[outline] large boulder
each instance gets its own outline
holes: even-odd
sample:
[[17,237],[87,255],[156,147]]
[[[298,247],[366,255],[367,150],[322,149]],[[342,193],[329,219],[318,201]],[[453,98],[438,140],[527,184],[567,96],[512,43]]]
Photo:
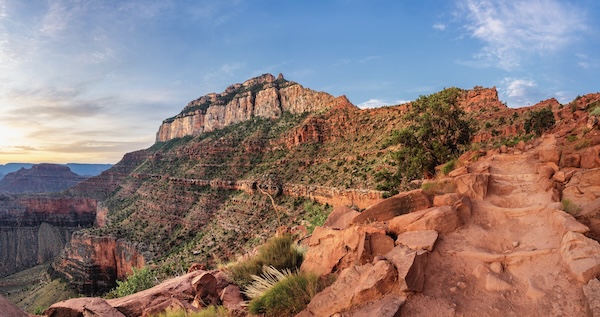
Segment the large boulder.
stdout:
[[389,231],[399,235],[404,232],[410,231],[429,230],[434,230],[443,233],[448,233],[453,231],[461,225],[461,221],[456,210],[453,206],[439,206],[396,217],[389,221]]
[[600,168],[579,171],[573,175],[563,190],[563,198],[567,199],[581,207],[586,204],[592,202],[600,197]]
[[[76,298],[63,301],[54,304],[44,312],[47,317],[124,317],[126,316],[107,303],[107,301],[101,298],[92,298],[88,297],[86,298]],[[2,316],[13,316],[12,314]]]
[[432,251],[436,241],[438,237],[438,232],[434,230],[426,230],[422,231],[413,231],[405,232],[397,236],[396,245],[400,245],[405,246],[413,250],[419,250]]
[[467,196],[474,200],[480,200],[484,199],[487,195],[489,176],[489,174],[479,173],[472,173],[453,178],[456,185],[456,192]]
[[406,296],[402,295],[390,294],[380,300],[366,305],[355,310],[350,312],[349,316],[350,315],[354,317],[396,317],[399,315],[400,309],[406,300]]
[[12,303],[4,298],[5,297],[0,296],[0,315],[4,316],[17,317],[29,317],[29,315],[20,309]]
[[136,317],[146,315],[149,313],[156,313],[169,307],[185,305],[187,308],[191,299],[195,298],[197,290],[192,283],[193,279],[207,272],[199,270],[166,281],[154,287],[131,295],[119,298],[107,300],[108,304],[114,307],[127,317]]
[[331,228],[336,229],[344,229],[348,227],[352,222],[352,220],[360,214],[359,212],[346,206],[339,206],[332,211],[323,225],[323,227]]
[[334,283],[315,296],[303,311],[298,314],[297,317],[317,317],[330,316],[336,313],[342,312],[350,310],[355,306],[379,300],[397,288],[396,280],[397,276],[394,267],[387,260],[378,261],[373,264],[369,263],[361,266],[356,266],[350,267],[342,271]]
[[580,166],[583,168],[591,169],[592,168],[599,168],[600,166],[600,145],[596,145],[585,150],[581,155],[581,159]]
[[589,238],[580,233],[572,232],[567,232],[563,237],[560,250],[563,259],[576,279],[583,283],[586,283],[592,279],[597,278],[600,274],[600,244],[596,241]]
[[368,208],[353,219],[352,224],[363,224],[377,221],[380,222],[389,220],[397,216],[428,208],[431,206],[429,199],[425,193],[420,189],[411,191],[400,193],[382,201]]
[[559,149],[555,146],[549,146],[549,147],[538,150],[538,158],[542,163],[551,162],[552,162],[558,165],[560,161],[561,155],[561,150]]
[[[372,260],[373,256],[372,252],[375,248],[381,254],[382,246],[371,244],[371,237],[375,237],[374,240],[385,243],[388,247],[383,246],[383,249],[389,248],[390,241],[385,242],[385,230],[375,228],[368,226],[353,226],[343,230],[336,230],[320,227],[316,227],[309,241],[309,248],[302,263],[301,270],[307,272],[312,272],[319,275],[325,275],[335,271],[339,271],[351,266],[368,262]],[[393,247],[394,243],[392,238],[386,236],[391,241],[391,247]]]
[[398,245],[384,257],[393,264],[397,271],[398,275],[398,280],[401,291],[415,291],[419,292],[423,290],[425,278],[424,271],[425,273],[425,267],[427,263],[427,251],[421,250],[413,250],[404,246]]

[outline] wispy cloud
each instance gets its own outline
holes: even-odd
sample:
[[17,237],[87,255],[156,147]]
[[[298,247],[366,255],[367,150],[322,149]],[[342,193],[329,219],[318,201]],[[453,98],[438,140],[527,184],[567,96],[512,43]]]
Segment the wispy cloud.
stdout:
[[514,69],[520,65],[524,55],[529,54],[543,55],[563,48],[573,41],[586,28],[584,11],[568,3],[555,0],[542,0],[524,1],[512,0],[508,1],[494,0],[467,0],[459,3],[460,13],[466,20],[465,28],[471,36],[483,42],[484,46],[474,57],[479,61],[489,66],[496,65],[503,69],[510,70]]
[[446,29],[446,25],[442,23],[437,23],[432,26],[434,30],[444,31]]
[[507,103],[511,106],[527,106],[539,101],[539,100],[532,98],[538,97],[542,95],[537,83],[533,80],[520,78],[504,78],[501,83],[501,87],[499,91],[502,97],[501,98],[506,98]]
[[403,104],[411,101],[407,100],[405,100],[399,99],[401,100],[390,101],[382,99],[373,98],[359,104],[358,103],[358,107],[363,109],[368,108],[376,108],[386,106],[396,105]]

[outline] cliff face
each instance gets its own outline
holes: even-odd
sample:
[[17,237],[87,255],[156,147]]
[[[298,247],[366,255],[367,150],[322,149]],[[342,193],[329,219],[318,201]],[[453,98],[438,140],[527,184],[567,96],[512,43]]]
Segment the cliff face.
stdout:
[[75,185],[86,178],[73,173],[68,167],[54,164],[38,164],[32,166],[30,169],[22,168],[18,171],[7,174],[0,181],[0,192],[9,193],[32,193],[59,192]]
[[296,114],[326,109],[335,98],[327,93],[313,91],[293,82],[285,80],[281,74],[277,79],[269,73],[246,81],[242,84],[236,84],[229,87],[221,94],[209,94],[189,103],[180,114],[163,122],[157,134],[157,141],[162,142],[189,135],[193,136],[223,128],[231,124],[249,120],[254,117],[273,118],[279,118],[284,111]]
[[96,201],[91,199],[71,198],[41,197],[36,196],[16,198],[4,195],[0,197],[0,255],[0,276],[5,276],[51,260],[59,254],[69,240],[72,233],[82,227],[87,227],[92,225],[95,219]]
[[53,264],[54,270],[72,283],[80,293],[89,294],[99,294],[109,290],[114,287],[117,279],[124,280],[128,274],[131,274],[133,267],[139,268],[143,266],[145,262],[143,255],[137,251],[136,246],[124,241],[111,236],[101,236],[80,232],[76,232],[63,252]]

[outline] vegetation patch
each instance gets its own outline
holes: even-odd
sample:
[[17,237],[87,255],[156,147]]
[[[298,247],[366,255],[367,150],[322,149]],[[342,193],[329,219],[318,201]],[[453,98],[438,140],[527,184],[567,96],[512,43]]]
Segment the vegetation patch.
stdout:
[[287,234],[277,237],[273,237],[267,241],[264,245],[260,247],[256,256],[246,260],[232,264],[227,268],[230,273],[231,277],[238,286],[245,286],[251,283],[253,279],[252,276],[260,276],[263,272],[263,267],[267,267],[271,266],[279,270],[295,270],[299,268],[303,260],[304,255],[302,251],[294,241],[292,235]]
[[562,199],[561,202],[563,210],[568,213],[575,216],[580,210],[580,207],[576,204],[568,199]]
[[543,133],[551,128],[555,124],[555,120],[553,112],[550,108],[543,108],[537,111],[530,111],[528,117],[525,122],[524,126],[526,133],[534,132],[539,137]]
[[124,281],[117,281],[117,286],[106,295],[107,298],[116,298],[125,296],[133,294],[150,288],[154,286],[156,282],[155,274],[147,267],[145,267],[140,269],[134,268],[132,274]]
[[332,208],[329,204],[323,205],[316,203],[313,201],[309,201],[304,204],[304,213],[305,211],[304,217],[308,222],[307,229],[309,233],[312,233],[317,226],[321,226],[324,224],[332,210]]
[[315,274],[307,273],[300,273],[282,272],[271,267],[266,269],[263,276],[253,276],[254,281],[248,288],[246,293],[251,299],[248,307],[251,314],[270,317],[287,316],[293,316],[302,311],[314,296],[330,284],[322,280]]
[[221,306],[212,306],[212,305],[203,309],[199,312],[188,312],[182,309],[176,309],[168,308],[165,312],[154,315],[151,317],[229,317],[230,315],[228,311],[225,307]]

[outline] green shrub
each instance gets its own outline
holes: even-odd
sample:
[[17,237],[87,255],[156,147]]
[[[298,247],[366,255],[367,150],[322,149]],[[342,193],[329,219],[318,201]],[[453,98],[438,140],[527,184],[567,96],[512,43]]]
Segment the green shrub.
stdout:
[[124,281],[117,281],[117,286],[106,295],[107,298],[116,298],[125,296],[129,295],[145,290],[154,286],[156,279],[154,273],[147,267],[145,267],[140,269],[134,268],[132,274]]
[[42,315],[44,313],[45,309],[45,308],[41,306],[37,306],[36,308],[35,306],[34,313],[32,314],[37,315]]
[[590,112],[591,117],[592,116],[600,116],[600,106],[595,108]]
[[259,248],[257,255],[247,260],[235,263],[228,267],[231,277],[239,286],[247,286],[252,280],[252,275],[259,276],[262,274],[264,266],[272,266],[279,270],[289,269],[294,270],[300,267],[303,259],[303,252],[293,240],[292,235],[286,234],[286,235],[270,238],[264,245]]
[[575,135],[569,135],[566,139],[568,140],[566,141],[573,142],[575,141],[579,138]]
[[452,160],[443,165],[443,166],[441,170],[444,175],[448,175],[449,173],[455,169],[456,161],[457,160]]
[[277,272],[271,269],[269,273],[273,274],[267,279],[259,277],[255,277],[255,281],[252,285],[258,284],[259,286],[255,288],[261,290],[247,295],[253,295],[248,307],[251,314],[270,317],[289,316],[293,316],[302,311],[314,296],[327,286],[321,281],[317,275],[308,273],[300,273],[296,274]]
[[541,136],[543,132],[549,129],[555,124],[555,120],[553,112],[550,108],[544,108],[537,111],[531,111],[527,119],[524,124],[524,126],[526,133],[534,132],[536,135]]
[[576,215],[580,210],[579,206],[568,199],[562,199],[561,202],[563,210],[568,213],[572,215]]
[[305,214],[304,218],[309,222],[307,229],[309,233],[312,233],[317,226],[321,226],[324,224],[332,210],[331,206],[327,204],[323,206],[319,204],[312,201],[304,203],[304,210]]

